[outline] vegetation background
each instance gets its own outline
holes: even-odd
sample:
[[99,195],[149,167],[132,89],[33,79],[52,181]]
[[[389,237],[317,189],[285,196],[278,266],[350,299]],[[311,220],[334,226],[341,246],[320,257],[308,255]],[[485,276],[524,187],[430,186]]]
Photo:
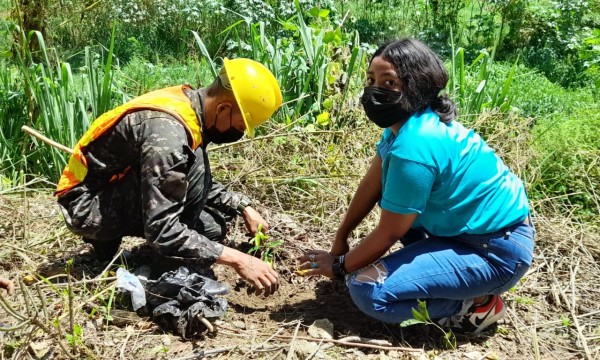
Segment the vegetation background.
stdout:
[[[0,0],[0,194],[27,204],[32,192],[49,195],[67,160],[67,155],[23,133],[20,126],[27,125],[71,148],[93,120],[104,111],[150,90],[186,82],[198,87],[211,82],[224,57],[250,57],[267,65],[280,81],[286,104],[258,133],[258,139],[210,149],[217,176],[248,191],[267,208],[292,215],[296,221],[333,231],[373,150],[379,131],[365,119],[358,101],[368,57],[382,41],[402,36],[413,36],[423,40],[443,57],[452,78],[446,90],[459,105],[460,121],[480,132],[526,184],[535,216],[540,219],[560,219],[561,228],[585,228],[585,238],[595,238],[600,220],[600,104],[600,1],[594,0],[353,0],[204,0],[126,0]],[[588,326],[589,338],[574,335],[584,357],[598,352],[599,324]],[[4,270],[17,274],[14,251],[1,246],[0,255]],[[87,344],[75,341],[75,325],[71,322],[66,343],[79,350]],[[6,357],[19,353],[22,343],[17,342],[1,350]],[[0,230],[0,245],[10,241],[8,222]],[[565,312],[564,328],[576,323],[573,313]],[[585,242],[585,252],[596,262],[599,256]],[[47,245],[57,238],[48,237],[36,245]],[[357,239],[371,224],[357,230]],[[24,242],[28,225],[22,224]],[[102,289],[115,285],[107,282]]]

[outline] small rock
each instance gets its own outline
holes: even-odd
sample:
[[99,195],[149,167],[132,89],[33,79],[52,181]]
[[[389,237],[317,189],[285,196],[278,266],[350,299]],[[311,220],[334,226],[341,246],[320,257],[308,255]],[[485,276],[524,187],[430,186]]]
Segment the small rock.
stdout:
[[246,329],[246,325],[243,321],[237,320],[235,321],[233,321],[232,324],[233,326],[239,329]]
[[312,337],[318,339],[324,338],[325,339],[333,339],[333,334],[334,326],[327,318],[315,320],[313,324],[308,328],[308,334]]
[[171,340],[170,336],[166,335],[165,334],[162,338],[162,344],[166,347],[170,346],[171,344]]
[[463,356],[470,360],[472,360],[481,359],[482,357],[481,353],[477,351],[472,351],[470,352],[464,353]]
[[30,342],[29,345],[30,349],[39,357],[43,356],[46,353],[51,350],[52,346],[52,342],[45,340],[37,342]]
[[314,353],[317,349],[319,345],[316,343],[311,342],[304,340],[299,340],[295,343],[294,352],[298,359],[306,359]]

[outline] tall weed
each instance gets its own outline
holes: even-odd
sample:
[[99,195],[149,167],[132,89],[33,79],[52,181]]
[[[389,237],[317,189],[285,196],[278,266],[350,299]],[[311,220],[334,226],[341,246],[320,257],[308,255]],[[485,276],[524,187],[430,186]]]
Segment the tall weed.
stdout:
[[[531,195],[534,200],[539,202],[541,208],[574,217],[580,220],[586,220],[597,221],[600,211],[600,152],[600,117],[598,104],[591,102],[580,102],[578,106],[574,107],[569,111],[539,118],[536,126],[532,129],[534,140],[531,145],[537,155],[531,161],[531,173],[532,179]],[[565,99],[569,102],[568,98],[577,96],[577,94],[566,94]]]
[[[288,20],[279,20],[286,32],[286,36],[275,36],[267,34],[265,22],[249,23],[242,20],[236,22],[226,29],[231,36],[228,56],[252,58],[268,67],[278,79],[288,105],[282,107],[280,114],[280,121],[289,124],[294,121],[303,126],[314,126],[317,121],[324,125],[330,124],[333,117],[328,111],[338,114],[349,92],[363,81],[364,53],[360,46],[358,33],[343,33],[341,26],[334,26],[329,19],[329,10],[314,8],[308,11],[311,21],[310,25],[305,19],[300,4],[296,0],[296,14]],[[213,57],[208,52],[200,35],[195,32],[195,38],[200,49],[215,69]],[[249,38],[242,38],[238,30],[239,26],[247,26]],[[330,97],[340,101],[333,101]]]
[[26,98],[21,86],[20,80],[14,68],[5,61],[3,59],[0,63],[0,120],[2,124],[0,128],[0,189],[24,182],[18,170],[21,168],[23,151],[22,143],[25,136],[21,131],[21,126],[26,122]]
[[499,79],[494,76],[495,65],[493,55],[486,50],[482,50],[476,58],[471,63],[467,63],[465,56],[465,48],[453,49],[453,54],[450,65],[450,78],[448,86],[449,92],[452,94],[458,105],[463,118],[467,121],[472,121],[480,114],[486,111],[495,110],[502,112],[506,112],[510,110],[514,95],[510,88],[517,69],[517,60],[506,74],[505,78]]
[[[70,63],[60,61],[55,52],[48,49],[41,33],[34,30],[26,34],[18,28],[14,28],[19,40],[15,44],[16,62],[23,79],[28,110],[26,124],[38,130],[48,137],[64,145],[72,148],[89,126],[91,119],[110,108],[114,104],[113,80],[110,59],[103,65],[92,60],[92,53],[86,48],[86,65],[82,87],[77,86]],[[66,154],[40,143],[35,139],[23,138],[22,142],[14,145],[11,152],[16,155],[21,148],[23,158],[26,157],[29,171],[44,176],[53,181],[58,179],[67,160]],[[37,41],[39,53],[32,52],[31,45],[33,38]],[[88,109],[93,110],[89,114]]]

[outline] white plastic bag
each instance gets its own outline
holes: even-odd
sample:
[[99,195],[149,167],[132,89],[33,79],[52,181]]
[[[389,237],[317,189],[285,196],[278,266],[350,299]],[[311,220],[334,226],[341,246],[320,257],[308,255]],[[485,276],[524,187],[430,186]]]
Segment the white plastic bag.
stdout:
[[121,291],[126,292],[130,292],[131,294],[132,306],[135,312],[140,308],[146,305],[146,301],[145,290],[140,281],[136,276],[132,274],[128,271],[120,267],[117,271],[117,275],[116,288]]

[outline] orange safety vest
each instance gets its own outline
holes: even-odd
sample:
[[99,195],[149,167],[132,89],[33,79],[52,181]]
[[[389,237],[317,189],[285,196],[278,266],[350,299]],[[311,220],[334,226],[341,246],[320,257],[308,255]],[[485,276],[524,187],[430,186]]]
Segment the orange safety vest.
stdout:
[[[194,150],[202,144],[202,138],[200,124],[190,99],[184,94],[184,89],[192,89],[187,85],[180,85],[149,92],[134,99],[103,114],[97,118],[76,145],[59,181],[55,194],[59,196],[82,182],[88,171],[87,161],[85,155],[87,147],[104,133],[113,127],[127,114],[140,110],[154,110],[164,112],[173,116],[183,124],[193,143],[191,145]],[[129,170],[129,166],[123,173],[113,175],[111,182],[119,179]]]

